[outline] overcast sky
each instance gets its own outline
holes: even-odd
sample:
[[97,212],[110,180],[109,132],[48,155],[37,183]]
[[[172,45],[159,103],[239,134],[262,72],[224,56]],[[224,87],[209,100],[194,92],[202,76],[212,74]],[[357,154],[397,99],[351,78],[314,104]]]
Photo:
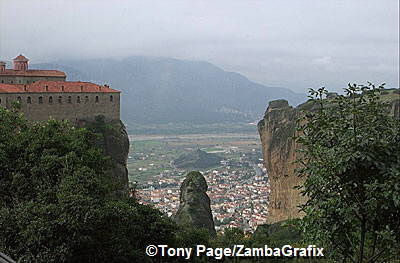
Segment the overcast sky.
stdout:
[[68,1],[52,0],[0,0],[0,60],[10,60],[21,52],[34,63],[69,58],[119,58],[134,55],[159,56],[208,61],[226,70],[242,73],[250,79],[266,85],[288,87],[295,91],[304,91],[309,87],[325,86],[333,90],[352,82],[364,83],[368,80],[377,83],[386,82],[390,86],[399,86],[399,0],[315,0],[311,1],[293,0],[259,1],[253,0],[134,0],[127,1],[93,0]]

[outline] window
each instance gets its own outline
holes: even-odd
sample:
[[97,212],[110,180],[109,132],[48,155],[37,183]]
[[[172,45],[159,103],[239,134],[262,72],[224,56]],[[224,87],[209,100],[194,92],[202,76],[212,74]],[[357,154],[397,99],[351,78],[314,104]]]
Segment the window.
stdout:
[[43,97],[39,97],[38,102],[39,100],[39,104],[43,104]]
[[110,96],[110,100],[112,103],[113,100],[113,96]]
[[95,102],[98,103],[99,101],[99,96],[96,96],[95,98]]
[[17,99],[18,102],[22,102],[20,101],[22,100],[20,96],[18,96]]
[[78,103],[82,102],[80,100],[80,96],[77,96],[77,103]]
[[58,99],[58,103],[60,103],[61,105],[62,101],[62,96],[59,96]]
[[10,81],[11,84],[13,84],[13,81]]
[[27,103],[30,104],[32,103],[31,98],[32,97],[27,97]]
[[1,103],[1,97],[0,99],[0,105]]
[[49,98],[49,104],[52,104],[53,103],[53,99],[51,95]]
[[89,101],[89,97],[87,96],[85,96],[85,103],[88,103]]
[[4,80],[2,80],[1,83],[4,83]]
[[72,99],[71,96],[68,96],[68,103],[72,103]]

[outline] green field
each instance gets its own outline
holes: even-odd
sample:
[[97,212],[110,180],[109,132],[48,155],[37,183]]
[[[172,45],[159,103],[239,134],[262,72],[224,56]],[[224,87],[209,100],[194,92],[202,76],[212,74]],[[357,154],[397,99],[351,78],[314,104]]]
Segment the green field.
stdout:
[[221,134],[194,134],[167,136],[139,136],[131,135],[131,145],[128,163],[129,178],[130,182],[137,182],[141,184],[153,179],[153,177],[163,172],[169,171],[170,173],[174,171],[171,162],[183,154],[199,149],[209,152],[218,152],[216,154],[224,158],[235,160],[239,160],[242,154],[256,152],[260,154],[261,150],[261,146],[258,134],[254,133],[240,134],[223,133]]

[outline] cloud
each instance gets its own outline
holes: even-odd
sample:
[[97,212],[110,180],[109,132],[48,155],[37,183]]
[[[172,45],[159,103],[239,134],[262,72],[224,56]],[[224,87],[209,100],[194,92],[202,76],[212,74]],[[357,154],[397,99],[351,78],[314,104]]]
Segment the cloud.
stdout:
[[399,4],[397,0],[326,0],[322,1],[302,0],[259,1],[205,0],[201,1],[159,0],[114,1],[98,0],[70,1],[64,0],[0,0],[0,59],[9,59],[22,52],[36,62],[68,58],[122,57],[133,55],[161,56],[209,61],[229,71],[237,71],[256,81],[273,86],[285,86],[297,91],[304,91],[307,87],[323,85],[332,88],[338,88],[353,80],[382,80],[393,86],[398,86],[399,34]]
[[312,64],[316,65],[317,66],[326,66],[330,65],[332,61],[332,57],[330,56],[324,56],[322,57],[316,58],[312,60]]

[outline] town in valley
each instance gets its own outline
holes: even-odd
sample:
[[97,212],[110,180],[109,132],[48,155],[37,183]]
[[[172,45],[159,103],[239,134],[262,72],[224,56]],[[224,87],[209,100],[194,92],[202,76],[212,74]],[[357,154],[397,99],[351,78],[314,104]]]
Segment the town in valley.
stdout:
[[[261,145],[257,133],[235,134],[200,134],[164,136],[130,136],[131,142],[131,150],[128,161],[129,180],[140,203],[152,205],[169,216],[173,216],[179,208],[179,202],[180,186],[188,172],[192,170],[198,170],[202,172],[208,184],[208,189],[207,193],[210,199],[216,230],[222,232],[229,227],[240,228],[247,232],[254,232],[257,226],[266,222],[268,197],[270,191],[267,173],[262,163]],[[174,159],[183,154],[199,150],[221,157],[221,161],[214,166],[201,169],[191,168],[179,168],[174,165]]]

